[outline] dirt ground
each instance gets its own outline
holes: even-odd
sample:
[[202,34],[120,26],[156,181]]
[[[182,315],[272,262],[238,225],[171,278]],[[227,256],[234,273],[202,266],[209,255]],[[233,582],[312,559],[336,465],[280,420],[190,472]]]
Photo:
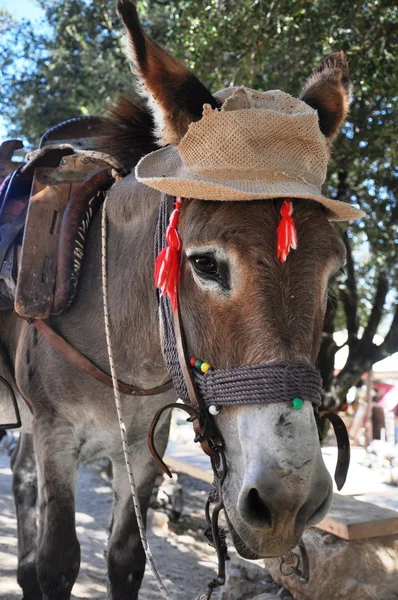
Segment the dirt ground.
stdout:
[[[194,600],[205,591],[207,584],[215,575],[216,563],[215,553],[203,538],[204,516],[204,505],[207,494],[207,484],[197,481],[181,474],[180,481],[184,489],[184,512],[180,521],[165,528],[155,519],[149,534],[150,545],[159,569],[168,589],[177,600]],[[73,590],[72,600],[93,599],[104,600],[106,593],[106,564],[104,556],[108,534],[108,526],[112,502],[112,495],[109,481],[97,463],[92,463],[82,468],[79,473],[76,507],[76,525],[82,553],[80,574]],[[22,594],[16,580],[17,554],[17,528],[11,483],[11,472],[9,468],[9,460],[6,454],[0,453],[0,600],[21,600]],[[161,596],[149,572],[146,572],[140,595],[141,600],[160,600]],[[214,594],[214,600],[218,600],[219,594]]]

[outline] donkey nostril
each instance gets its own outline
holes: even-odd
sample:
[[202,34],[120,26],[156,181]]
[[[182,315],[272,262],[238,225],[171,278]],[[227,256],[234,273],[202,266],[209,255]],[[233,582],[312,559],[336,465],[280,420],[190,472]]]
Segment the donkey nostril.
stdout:
[[248,520],[258,527],[272,527],[272,517],[271,512],[268,507],[265,503],[261,498],[257,489],[251,488],[247,496],[246,507]]
[[332,493],[330,489],[326,496],[321,501],[316,504],[314,509],[314,502],[310,500],[305,503],[300,509],[297,514],[296,521],[296,534],[301,536],[302,528],[314,525],[322,520],[329,508],[331,501]]
[[312,514],[309,518],[307,522],[307,526],[309,526],[318,523],[324,517],[328,510],[331,502],[331,495],[332,494],[328,493],[325,498],[318,506],[318,507]]

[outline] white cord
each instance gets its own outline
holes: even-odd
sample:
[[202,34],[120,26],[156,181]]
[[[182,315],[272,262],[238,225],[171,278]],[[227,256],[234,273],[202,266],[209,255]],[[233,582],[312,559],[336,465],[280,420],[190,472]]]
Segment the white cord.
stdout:
[[127,437],[126,428],[123,420],[119,387],[114,365],[109,323],[108,300],[107,275],[107,231],[106,212],[107,198],[105,198],[102,211],[102,226],[101,231],[102,239],[101,252],[103,299],[104,315],[104,319],[108,356],[113,385],[116,408],[119,422],[122,443],[124,455],[137,523],[142,544],[153,576],[164,598],[168,600],[175,600],[167,590],[155,565],[152,553],[150,549],[143,520],[136,486],[131,465]]

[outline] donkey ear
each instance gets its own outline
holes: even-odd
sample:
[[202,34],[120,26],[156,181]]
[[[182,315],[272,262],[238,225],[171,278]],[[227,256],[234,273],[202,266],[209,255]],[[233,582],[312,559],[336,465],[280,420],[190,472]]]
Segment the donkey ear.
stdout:
[[135,4],[130,0],[117,0],[117,8],[126,29],[127,47],[129,57],[142,86],[143,93],[149,97],[151,107],[153,111],[156,125],[156,133],[161,143],[168,144],[175,144],[179,142],[186,132],[190,123],[201,118],[204,104],[210,104],[214,109],[220,105],[217,101],[200,81],[184,66],[145,34],[140,24]]
[[343,52],[338,52],[330,55],[316,68],[314,72],[307,81],[299,96],[299,98],[318,111],[320,129],[325,136],[332,139],[339,131],[346,117],[349,107],[349,99],[351,91],[351,86],[348,63]]

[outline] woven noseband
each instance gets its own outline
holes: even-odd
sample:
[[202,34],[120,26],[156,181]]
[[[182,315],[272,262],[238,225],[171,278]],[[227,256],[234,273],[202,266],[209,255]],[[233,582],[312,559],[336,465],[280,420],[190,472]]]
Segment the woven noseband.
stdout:
[[195,381],[200,397],[207,408],[212,405],[272,404],[270,403],[290,402],[296,397],[306,400],[317,406],[321,405],[322,393],[322,380],[318,371],[310,365],[289,363],[264,363],[229,369],[221,369],[211,370],[204,374],[195,372]]

